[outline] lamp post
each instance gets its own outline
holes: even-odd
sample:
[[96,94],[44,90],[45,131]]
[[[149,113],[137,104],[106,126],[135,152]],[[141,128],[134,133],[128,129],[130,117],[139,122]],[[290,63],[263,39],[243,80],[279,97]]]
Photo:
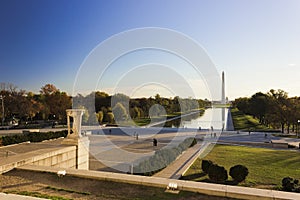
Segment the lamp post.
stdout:
[[2,100],[2,124],[1,124],[3,127],[4,123],[4,118],[5,120],[4,113],[4,96],[0,95],[0,99]]

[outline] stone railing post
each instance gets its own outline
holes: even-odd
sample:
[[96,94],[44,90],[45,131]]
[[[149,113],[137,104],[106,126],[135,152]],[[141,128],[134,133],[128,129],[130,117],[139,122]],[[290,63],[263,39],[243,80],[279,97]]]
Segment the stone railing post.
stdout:
[[[78,169],[84,169],[88,170],[89,166],[89,141],[88,137],[83,137],[81,133],[81,127],[82,117],[85,111],[84,109],[68,109],[67,111],[66,109],[67,117],[68,134],[67,136],[62,142],[62,144],[69,145],[75,145],[76,147],[76,152],[75,167]],[[71,119],[69,118],[73,118],[73,123],[71,128]]]

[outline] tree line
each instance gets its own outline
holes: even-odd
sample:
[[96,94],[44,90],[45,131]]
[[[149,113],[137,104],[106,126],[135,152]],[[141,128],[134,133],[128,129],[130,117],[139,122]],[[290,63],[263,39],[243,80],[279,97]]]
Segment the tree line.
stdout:
[[300,120],[300,97],[288,97],[288,93],[282,90],[276,90],[272,89],[266,93],[258,92],[253,95],[249,98],[245,97],[236,99],[233,102],[233,106],[238,108],[238,109],[246,114],[251,115],[259,120],[260,123],[273,128],[281,129],[282,133],[286,130],[287,134],[291,131],[296,132],[297,127],[300,125],[298,120]]
[[66,120],[66,114],[65,110],[72,107],[71,97],[67,95],[67,93],[61,91],[51,84],[47,84],[42,87],[39,94],[35,94],[32,92],[26,92],[25,90],[19,89],[13,84],[0,83],[0,94],[2,97],[4,109],[4,117],[2,112],[0,112],[1,119],[4,118],[6,123],[11,122],[15,120],[24,121],[24,122],[38,120]]
[[[66,109],[77,107],[85,109],[86,111],[83,117],[83,123],[88,124],[108,123],[112,124],[116,121],[125,121],[131,118],[133,120],[164,115],[176,115],[192,111],[196,109],[203,108],[210,106],[211,102],[207,100],[188,98],[181,98],[177,96],[172,98],[161,97],[158,93],[154,97],[144,98],[131,98],[123,94],[110,95],[104,92],[96,91],[84,96],[80,94],[74,97],[70,96],[65,92],[61,91],[52,84],[47,84],[43,86],[38,94],[19,89],[13,84],[0,83],[0,96],[3,101],[4,109],[4,116],[0,109],[0,114],[1,122],[4,117],[6,124],[16,119],[20,122],[30,122],[40,120],[55,120],[65,124],[66,120]],[[245,97],[235,99],[231,104],[241,111],[258,119],[260,123],[273,128],[280,128],[283,133],[285,128],[288,133],[291,131],[295,132],[300,120],[300,97],[288,97],[287,91],[279,90],[272,90],[266,93],[258,92],[249,98]],[[0,102],[1,108],[3,102]]]
[[123,121],[130,119],[134,120],[138,119],[154,117],[158,117],[164,115],[173,115],[190,112],[211,105],[209,101],[205,100],[188,98],[181,98],[177,96],[170,98],[161,97],[158,93],[154,97],[144,98],[131,98],[123,94],[118,94],[110,95],[104,92],[95,91],[86,96],[80,95],[73,97],[73,107],[82,108],[87,110],[82,118],[84,123],[92,124],[96,121],[101,124],[102,123],[113,123]]
[[[65,92],[61,91],[52,84],[47,84],[43,86],[38,94],[19,89],[13,84],[0,83],[0,95],[3,97],[4,113],[0,112],[0,117],[1,119],[5,118],[5,123],[7,123],[17,119],[20,122],[29,122],[41,120],[53,120],[65,123],[66,121],[66,109],[74,108],[82,108],[86,110],[83,117],[83,123],[87,124],[108,123],[115,123],[116,120],[126,120],[130,118],[134,119],[149,118],[152,111],[152,115],[157,116],[164,114],[168,115],[185,112],[188,112],[196,109],[203,108],[210,105],[210,101],[187,98],[181,98],[177,96],[173,98],[167,98],[161,97],[158,93],[155,97],[143,98],[131,98],[123,94],[110,95],[104,92],[96,91],[85,96],[80,94],[74,97],[70,96]],[[156,104],[163,106],[152,106]]]

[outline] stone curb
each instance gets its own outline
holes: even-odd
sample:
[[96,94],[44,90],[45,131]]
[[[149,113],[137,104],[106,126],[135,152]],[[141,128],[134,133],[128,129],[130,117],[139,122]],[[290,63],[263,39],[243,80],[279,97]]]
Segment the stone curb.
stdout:
[[[252,188],[235,186],[231,186],[219,184],[215,184],[198,182],[179,180],[155,177],[150,177],[133,175],[114,173],[110,172],[92,171],[86,170],[66,169],[66,176],[72,176],[97,180],[111,181],[142,185],[148,186],[165,188],[171,183],[177,183],[179,190],[181,190],[202,193],[202,194],[225,197],[228,197],[240,199],[255,199],[278,200],[287,200],[300,199],[300,194],[280,191],[261,189]],[[37,166],[27,165],[16,168],[17,169],[42,172],[57,173],[62,168],[54,168],[42,166]]]

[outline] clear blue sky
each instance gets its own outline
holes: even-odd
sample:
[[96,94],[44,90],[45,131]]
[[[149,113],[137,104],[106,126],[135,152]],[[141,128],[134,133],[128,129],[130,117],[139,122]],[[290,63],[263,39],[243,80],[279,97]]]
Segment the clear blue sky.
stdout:
[[259,91],[266,92],[270,89],[282,89],[288,92],[290,96],[300,96],[300,0],[194,0],[185,1],[163,0],[102,0],[93,1],[59,0],[0,0],[0,82],[7,82],[12,83],[25,90],[38,92],[40,87],[48,83],[52,83],[62,90],[71,93],[76,73],[84,59],[94,47],[110,36],[129,29],[145,27],[160,27],[173,29],[191,37],[204,47],[220,72],[224,70],[226,74],[226,82],[227,96],[231,99],[242,96],[249,96]]

